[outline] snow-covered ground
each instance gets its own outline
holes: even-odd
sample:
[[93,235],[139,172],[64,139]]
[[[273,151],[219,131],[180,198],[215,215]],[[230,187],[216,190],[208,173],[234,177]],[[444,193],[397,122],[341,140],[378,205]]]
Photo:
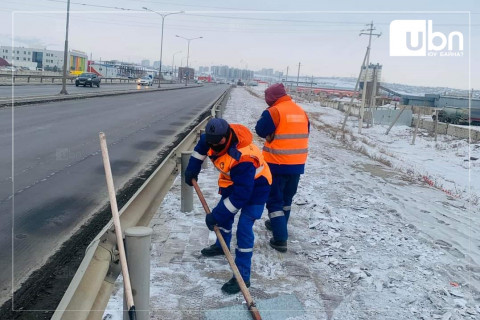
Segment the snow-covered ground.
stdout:
[[[480,319],[480,233],[478,196],[480,189],[478,178],[479,165],[469,157],[480,157],[479,145],[469,145],[462,140],[440,136],[436,144],[427,132],[420,131],[415,145],[411,146],[412,128],[394,127],[388,136],[383,135],[387,127],[375,126],[357,133],[356,119],[349,120],[347,133],[344,138],[338,130],[343,119],[343,113],[314,104],[303,104],[312,122],[308,163],[292,207],[288,253],[282,254],[270,248],[268,242],[271,235],[260,220],[254,226],[256,241],[253,258],[251,294],[256,301],[290,294],[296,296],[303,306],[294,319]],[[151,223],[153,230],[151,264],[151,319],[203,319],[206,311],[241,304],[243,300],[241,294],[230,296],[222,293],[219,287],[232,276],[228,264],[223,257],[205,258],[200,255],[200,249],[214,242],[214,234],[204,226],[204,213],[200,202],[195,198],[193,213],[180,213],[180,182],[178,178]],[[264,101],[240,87],[232,90],[224,117],[230,122],[244,124],[253,130],[256,121],[266,106]],[[199,183],[211,208],[218,201],[216,172],[211,164],[200,174]],[[123,289],[120,278],[104,316],[109,319],[121,319]],[[264,87],[255,87],[262,97]]]

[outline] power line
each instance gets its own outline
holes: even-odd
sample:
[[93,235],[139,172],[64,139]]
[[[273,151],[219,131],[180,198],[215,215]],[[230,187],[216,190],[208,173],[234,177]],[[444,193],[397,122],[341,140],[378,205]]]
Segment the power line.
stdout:
[[[105,6],[99,5],[95,5],[83,3],[75,2],[71,2],[71,4],[75,4],[84,6],[93,7],[104,8],[121,10],[126,11],[138,11],[138,10],[126,8],[120,7]],[[68,1],[56,0],[43,0],[45,1],[62,3],[66,3]]]

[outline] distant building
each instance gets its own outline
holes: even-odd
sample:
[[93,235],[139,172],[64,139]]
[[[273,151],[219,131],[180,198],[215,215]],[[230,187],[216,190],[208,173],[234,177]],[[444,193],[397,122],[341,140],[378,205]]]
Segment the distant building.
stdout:
[[[0,58],[2,58],[9,62],[12,66],[27,68],[31,70],[60,71],[63,69],[63,51],[42,49],[20,47],[0,46]],[[71,74],[78,74],[84,72],[87,66],[87,54],[83,52],[75,50],[70,50],[68,57],[68,67]]]
[[270,68],[271,69],[262,68],[264,69],[260,70],[259,74],[266,76],[273,76],[274,74],[274,70]]
[[150,60],[146,59],[147,60],[142,60],[141,63],[142,66],[146,67],[150,67]]
[[178,79],[182,80],[188,77],[189,80],[193,80],[194,78],[194,70],[193,68],[179,67],[178,70]]
[[238,79],[246,80],[253,79],[254,72],[250,70],[234,68],[231,68],[227,66],[212,66],[211,69],[211,73],[217,78],[222,78],[231,80]]
[[153,66],[154,69],[159,69],[160,65],[160,61],[154,61]]
[[207,66],[203,67],[205,66],[200,66],[199,68],[199,72],[200,74],[204,73],[208,73],[210,68]]

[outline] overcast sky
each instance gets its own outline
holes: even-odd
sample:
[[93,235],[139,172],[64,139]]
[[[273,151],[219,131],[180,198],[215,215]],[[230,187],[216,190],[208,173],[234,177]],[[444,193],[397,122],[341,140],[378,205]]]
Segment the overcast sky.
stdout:
[[[271,68],[285,72],[289,66],[289,75],[296,75],[299,61],[301,65],[300,74],[307,76],[348,76],[357,77],[368,42],[368,36],[359,36],[360,31],[372,20],[381,37],[372,39],[371,62],[383,64],[382,81],[415,85],[440,86],[468,89],[470,71],[471,87],[480,89],[480,2],[472,0],[442,1],[429,1],[407,0],[393,2],[372,0],[358,1],[269,1],[182,0],[176,1],[134,0],[71,0],[71,9],[69,39],[70,48],[85,52],[95,60],[115,59],[130,62],[139,62],[144,59],[160,60],[161,16],[142,10],[142,6],[163,13],[184,10],[186,13],[166,16],[164,30],[163,59],[165,65],[171,65],[174,52],[182,51],[175,55],[175,65],[186,64],[187,41],[174,35],[190,38],[204,37],[191,41],[189,64],[193,66],[228,65],[232,67],[253,69]],[[0,8],[0,45],[11,45],[13,36],[16,45],[63,50],[65,36],[66,0],[2,0]],[[405,57],[389,56],[390,24],[393,20],[432,20],[434,32],[441,32],[447,35],[454,31],[461,32],[464,38],[463,57]],[[472,24],[469,33],[469,18]]]

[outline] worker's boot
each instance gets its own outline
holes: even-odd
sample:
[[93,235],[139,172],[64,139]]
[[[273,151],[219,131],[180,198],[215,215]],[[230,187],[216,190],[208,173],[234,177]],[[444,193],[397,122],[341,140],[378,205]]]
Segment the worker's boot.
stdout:
[[269,245],[276,250],[280,252],[286,252],[287,250],[287,241],[282,241],[274,240],[274,238],[270,238],[270,240]]
[[214,242],[214,244],[201,250],[201,254],[204,256],[211,257],[211,256],[224,255],[222,248],[218,247]]
[[[229,281],[224,284],[221,289],[222,291],[228,294],[235,294],[241,291],[240,288],[240,287],[235,277],[232,277]],[[245,281],[245,284],[247,288],[250,287],[250,281]]]
[[269,219],[265,221],[265,226],[267,230],[272,231],[272,228],[270,219]]

